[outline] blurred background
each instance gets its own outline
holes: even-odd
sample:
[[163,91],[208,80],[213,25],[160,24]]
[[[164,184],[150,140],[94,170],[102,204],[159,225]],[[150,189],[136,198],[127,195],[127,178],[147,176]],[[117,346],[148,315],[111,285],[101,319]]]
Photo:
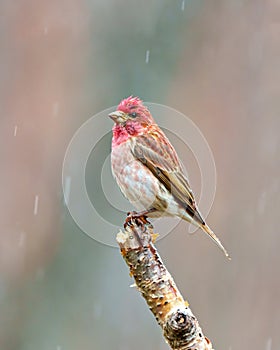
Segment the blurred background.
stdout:
[[[213,342],[215,349],[280,349],[280,316],[278,302],[280,291],[279,268],[280,264],[279,245],[280,241],[277,220],[279,214],[280,174],[279,154],[280,148],[279,90],[280,78],[280,6],[277,0],[189,0],[181,1],[154,0],[144,3],[133,0],[79,0],[45,1],[25,0],[16,2],[1,0],[0,5],[0,99],[1,117],[0,140],[1,170],[0,177],[1,191],[0,214],[1,221],[0,250],[0,349],[6,350],[143,349],[168,349],[155,320],[137,291],[128,286],[133,283],[118,250],[101,244],[87,237],[77,226],[63,203],[61,176],[63,158],[69,141],[81,124],[99,111],[117,104],[123,98],[131,94],[139,96],[144,100],[168,105],[191,117],[206,137],[214,155],[217,171],[217,193],[208,220],[232,255],[232,261],[228,262],[216,247],[201,233],[191,236],[186,233],[184,222],[157,244],[159,252],[183,294],[187,298],[205,333]],[[200,183],[193,170],[189,169],[194,190],[199,192]],[[121,225],[124,217],[120,215],[113,220]]]

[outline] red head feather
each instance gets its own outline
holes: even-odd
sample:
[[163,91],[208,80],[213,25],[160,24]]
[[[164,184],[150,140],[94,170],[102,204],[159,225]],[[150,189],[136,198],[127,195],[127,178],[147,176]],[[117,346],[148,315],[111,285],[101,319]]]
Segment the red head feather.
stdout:
[[136,113],[136,117],[132,119],[128,118],[125,123],[121,124],[116,123],[113,128],[113,134],[112,147],[118,146],[120,144],[126,141],[132,136],[137,136],[137,135],[145,133],[147,129],[150,125],[155,123],[149,111],[145,105],[144,107],[142,100],[137,97],[129,96],[121,101],[117,108],[117,110],[125,113],[129,115],[132,113]]
[[125,113],[129,113],[132,109],[139,107],[143,107],[143,105],[142,100],[137,97],[130,96],[120,102],[117,109]]

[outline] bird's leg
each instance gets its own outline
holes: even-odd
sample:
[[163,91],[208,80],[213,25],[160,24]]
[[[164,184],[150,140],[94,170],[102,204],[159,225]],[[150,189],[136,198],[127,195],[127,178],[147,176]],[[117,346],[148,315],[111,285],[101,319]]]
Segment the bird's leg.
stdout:
[[150,208],[150,209],[139,212],[134,211],[130,212],[127,213],[127,217],[124,224],[124,228],[127,228],[125,227],[129,226],[133,225],[132,221],[135,221],[136,224],[140,226],[142,225],[149,224],[148,219],[147,221],[148,214],[152,213],[153,212],[157,210],[154,208]]

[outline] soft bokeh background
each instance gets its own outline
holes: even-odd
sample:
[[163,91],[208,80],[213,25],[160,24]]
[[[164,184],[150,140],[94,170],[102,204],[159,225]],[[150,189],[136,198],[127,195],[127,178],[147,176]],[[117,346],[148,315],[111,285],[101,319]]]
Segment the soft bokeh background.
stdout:
[[[133,0],[42,1],[32,0],[15,1],[0,0],[0,32],[1,166],[0,181],[1,185],[0,288],[0,348],[4,350],[145,349],[167,349],[155,320],[137,291],[128,287],[132,282],[118,250],[100,244],[83,234],[75,224],[63,204],[61,185],[61,169],[65,150],[73,134],[82,123],[96,113],[118,103],[121,98],[131,94],[138,95],[144,100],[169,105],[191,117],[207,138],[215,157],[218,179],[216,198],[207,222],[217,231],[234,259],[229,264],[215,246],[202,234],[186,235],[183,223],[171,234],[156,244],[184,296],[188,299],[206,334],[218,349],[280,349],[279,276],[279,227],[280,167],[279,160],[280,142],[279,95],[280,73],[280,6],[277,0],[218,0],[152,1],[144,3]],[[197,191],[200,183],[193,175],[191,181]],[[120,227],[124,218],[119,216]]]

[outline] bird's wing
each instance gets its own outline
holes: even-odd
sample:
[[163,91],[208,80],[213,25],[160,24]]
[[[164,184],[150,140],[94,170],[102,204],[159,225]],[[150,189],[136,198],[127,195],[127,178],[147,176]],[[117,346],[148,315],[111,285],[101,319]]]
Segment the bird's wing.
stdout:
[[184,174],[178,157],[172,145],[162,131],[158,130],[155,130],[144,135],[138,136],[134,141],[132,147],[132,152],[135,157],[146,166],[174,197],[177,202],[185,208],[187,212],[199,225],[204,224],[204,221],[196,207],[195,200],[187,178]]

